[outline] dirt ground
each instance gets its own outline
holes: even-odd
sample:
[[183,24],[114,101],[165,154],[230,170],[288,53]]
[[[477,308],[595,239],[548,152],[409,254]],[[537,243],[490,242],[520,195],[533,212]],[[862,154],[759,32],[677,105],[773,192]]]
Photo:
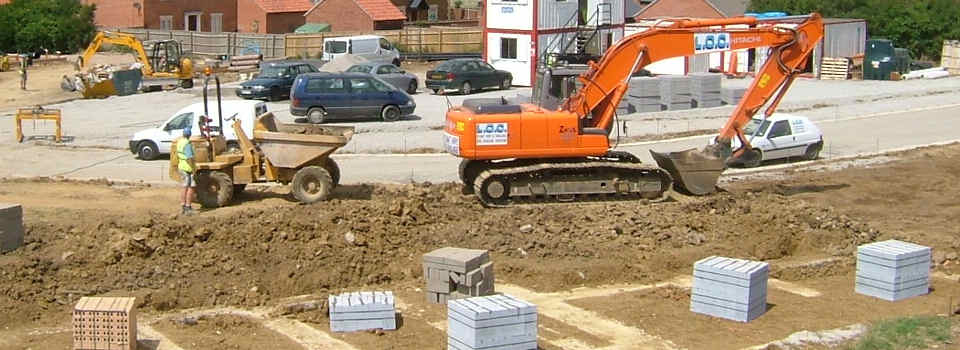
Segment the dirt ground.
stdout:
[[[445,309],[424,302],[419,257],[428,251],[445,246],[490,249],[495,266],[498,290],[514,291],[541,304],[540,336],[542,349],[621,347],[623,334],[644,333],[667,348],[734,348],[765,343],[804,329],[821,330],[898,315],[945,313],[950,299],[960,299],[960,288],[954,280],[934,278],[932,294],[901,303],[886,303],[852,293],[853,255],[857,245],[895,237],[933,247],[936,274],[960,274],[960,219],[956,194],[960,192],[960,145],[915,150],[895,156],[901,160],[860,168],[792,172],[778,179],[726,184],[724,192],[708,197],[673,196],[672,202],[653,204],[630,202],[527,206],[505,209],[483,209],[473,197],[461,195],[456,184],[374,185],[344,186],[336,190],[333,201],[301,206],[288,199],[282,187],[252,188],[237,205],[187,218],[176,217],[177,195],[175,188],[117,184],[105,181],[80,183],[41,179],[0,181],[0,202],[19,202],[25,207],[26,246],[0,257],[0,349],[61,348],[69,344],[70,307],[83,295],[129,295],[138,297],[138,309],[152,321],[145,322],[181,348],[246,348],[264,334],[260,322],[285,335],[298,334],[293,350],[315,338],[360,349],[432,349],[444,347]],[[771,276],[785,282],[771,284],[769,312],[747,325],[690,314],[688,286],[637,288],[689,276],[693,262],[711,254],[767,261],[772,262]],[[402,328],[396,332],[325,335],[329,326],[324,307],[274,319],[214,318],[193,326],[178,326],[167,319],[187,309],[274,307],[288,297],[309,295],[323,301],[327,294],[358,290],[394,290],[401,302]]]
[[[0,90],[5,91],[5,96],[0,99],[0,111],[10,110],[38,105],[44,105],[81,97],[78,93],[65,91],[59,87],[63,76],[75,73],[73,63],[76,59],[76,55],[67,55],[66,60],[40,64],[36,63],[28,68],[27,90],[20,90],[20,76],[16,68],[6,72],[0,72]],[[135,58],[131,54],[109,53],[97,53],[91,60],[91,65],[106,64],[122,64],[135,62]]]

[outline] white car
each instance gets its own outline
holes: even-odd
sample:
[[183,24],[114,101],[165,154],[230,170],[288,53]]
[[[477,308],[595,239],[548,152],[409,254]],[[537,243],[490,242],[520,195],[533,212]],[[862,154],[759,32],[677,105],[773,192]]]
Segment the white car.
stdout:
[[[752,119],[744,129],[744,133],[753,148],[760,152],[760,157],[754,160],[737,162],[745,167],[755,167],[760,165],[763,161],[794,157],[798,157],[808,160],[813,160],[819,158],[819,153],[823,147],[823,135],[817,126],[806,117],[788,114],[776,113],[766,119]],[[735,137],[731,142],[732,149],[736,151],[741,145],[740,140]]]
[[[166,121],[155,128],[146,129],[135,133],[129,142],[130,151],[142,160],[151,160],[162,154],[170,154],[173,140],[182,136],[184,128],[191,127],[191,135],[200,135],[198,122],[199,116],[204,115],[204,107],[202,102],[192,104],[178,111]],[[224,136],[227,141],[227,149],[237,147],[236,136],[232,128],[232,123],[225,120],[235,115],[241,123],[241,127],[248,137],[252,135],[255,118],[267,112],[267,106],[263,101],[240,100],[224,100],[222,114],[226,127],[224,131]],[[219,126],[219,112],[216,101],[212,101],[208,106],[211,120],[210,127],[215,128]]]
[[390,63],[399,67],[401,63],[399,51],[388,40],[381,36],[375,35],[361,35],[357,36],[341,37],[328,38],[324,39],[324,45],[322,57],[323,61],[329,62],[341,56],[348,54],[365,58],[367,61],[375,63]]

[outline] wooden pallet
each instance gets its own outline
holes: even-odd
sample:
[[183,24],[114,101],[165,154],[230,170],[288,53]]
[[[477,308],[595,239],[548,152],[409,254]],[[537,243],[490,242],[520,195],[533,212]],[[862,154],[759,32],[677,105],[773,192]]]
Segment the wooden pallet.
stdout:
[[846,80],[849,72],[849,62],[847,58],[834,58],[824,57],[822,61],[820,69],[820,80]]

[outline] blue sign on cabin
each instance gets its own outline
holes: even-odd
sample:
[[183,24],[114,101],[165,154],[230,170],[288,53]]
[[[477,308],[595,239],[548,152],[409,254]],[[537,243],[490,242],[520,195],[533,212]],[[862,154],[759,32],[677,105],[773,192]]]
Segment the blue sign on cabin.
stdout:
[[505,7],[501,7],[501,13],[513,13],[513,7],[503,6]]

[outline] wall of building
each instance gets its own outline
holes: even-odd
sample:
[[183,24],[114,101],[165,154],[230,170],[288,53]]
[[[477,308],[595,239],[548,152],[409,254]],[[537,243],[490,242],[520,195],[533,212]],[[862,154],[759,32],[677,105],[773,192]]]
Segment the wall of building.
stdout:
[[823,57],[851,57],[865,52],[865,43],[867,35],[866,21],[860,20],[845,22],[836,22],[832,23],[828,18],[825,28],[824,38],[822,43],[823,53]]
[[289,12],[287,13],[275,13],[267,14],[267,33],[279,34],[292,33],[296,28],[305,24],[305,18],[302,12]]
[[142,7],[137,7],[133,4],[139,4],[140,0],[84,0],[83,3],[96,5],[95,20],[95,25],[111,28],[140,28],[144,26],[144,15]]
[[404,20],[390,20],[388,21],[378,21],[374,22],[374,30],[398,30],[403,28]]
[[144,27],[151,29],[161,29],[161,16],[172,16],[172,30],[185,30],[184,13],[200,12],[200,29],[204,32],[209,32],[211,28],[211,13],[222,13],[222,32],[237,32],[237,1],[209,0],[142,0],[144,16]]
[[266,33],[267,27],[267,14],[258,6],[254,0],[237,0],[237,31],[247,33]]
[[[513,77],[513,85],[524,86],[530,86],[531,82],[531,74],[534,61],[531,42],[532,36],[528,34],[488,33],[486,46],[487,50],[487,62],[497,69],[507,71],[511,73]],[[513,38],[517,40],[517,47],[516,58],[505,58],[501,57],[501,38]]]
[[721,18],[724,16],[703,0],[660,0],[653,3],[640,12],[639,17],[644,18],[673,17],[715,18]]
[[555,29],[572,27],[576,27],[578,22],[577,18],[575,17],[578,12],[578,2],[573,0],[555,1],[557,0],[543,0],[538,2],[538,10],[539,14],[538,23],[538,28],[542,30],[547,29]]
[[374,24],[371,18],[352,0],[326,0],[306,15],[306,22],[316,22],[327,23],[331,25],[331,31],[370,31],[374,30]]
[[[624,0],[588,0],[587,3],[588,9],[586,19],[590,20],[589,25],[596,25],[599,19],[601,25],[607,24],[612,25],[624,24]],[[598,10],[601,13],[597,14]]]
[[[533,30],[533,2],[538,0],[519,0],[515,1],[487,0],[486,15],[486,28],[495,29],[529,30]],[[547,2],[552,0],[543,0]]]

